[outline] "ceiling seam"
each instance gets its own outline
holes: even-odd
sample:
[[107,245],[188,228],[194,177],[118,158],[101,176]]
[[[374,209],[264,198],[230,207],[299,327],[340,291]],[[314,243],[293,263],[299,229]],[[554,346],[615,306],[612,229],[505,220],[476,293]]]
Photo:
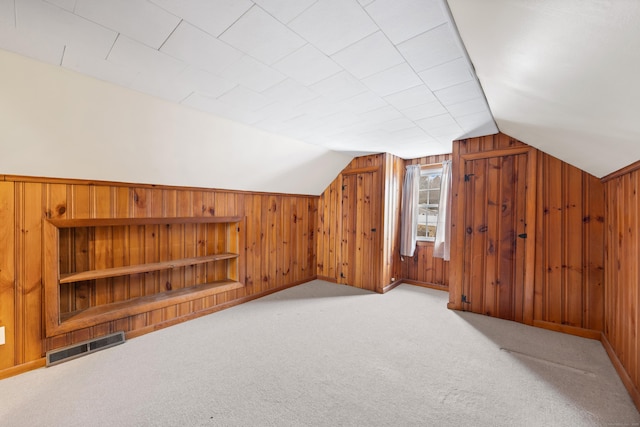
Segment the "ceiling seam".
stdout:
[[156,50],[160,52],[163,47],[172,36],[185,19],[183,19],[181,18],[177,25],[174,28],[165,39],[161,44]]

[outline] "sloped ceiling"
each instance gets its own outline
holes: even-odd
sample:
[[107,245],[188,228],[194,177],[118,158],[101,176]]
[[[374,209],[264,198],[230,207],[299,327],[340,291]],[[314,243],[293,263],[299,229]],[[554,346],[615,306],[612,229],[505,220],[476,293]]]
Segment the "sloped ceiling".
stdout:
[[452,139],[496,133],[497,129],[443,0],[26,0],[0,0],[0,44],[1,48],[186,106],[306,143],[352,154],[387,152],[406,158],[450,152]]
[[500,130],[599,177],[606,175],[640,159],[640,2],[632,0],[517,0],[448,0],[452,14],[485,93],[492,112]]

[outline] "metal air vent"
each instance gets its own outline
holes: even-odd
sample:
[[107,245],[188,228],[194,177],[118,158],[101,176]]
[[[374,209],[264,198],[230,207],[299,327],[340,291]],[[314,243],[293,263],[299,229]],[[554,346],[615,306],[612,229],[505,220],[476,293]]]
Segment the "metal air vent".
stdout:
[[124,331],[119,332],[91,340],[79,343],[66,347],[49,351],[46,354],[46,366],[50,366],[69,360],[94,352],[120,344],[125,343]]

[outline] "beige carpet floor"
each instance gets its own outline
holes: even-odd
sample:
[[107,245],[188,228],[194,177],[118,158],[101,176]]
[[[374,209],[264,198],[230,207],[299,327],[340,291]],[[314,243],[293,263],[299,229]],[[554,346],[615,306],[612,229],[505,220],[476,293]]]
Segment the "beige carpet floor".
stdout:
[[446,310],[447,293],[403,284],[384,296],[321,281],[313,281],[236,307],[136,338],[114,347],[48,368],[43,368],[0,381],[0,426],[509,426],[593,426],[640,425],[639,415],[599,342],[478,315]]

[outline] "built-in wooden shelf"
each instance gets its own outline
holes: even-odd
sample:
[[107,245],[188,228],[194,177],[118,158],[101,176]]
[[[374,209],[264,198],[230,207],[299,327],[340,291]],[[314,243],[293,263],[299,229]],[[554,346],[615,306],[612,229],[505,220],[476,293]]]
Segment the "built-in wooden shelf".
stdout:
[[124,301],[101,305],[65,314],[60,316],[60,324],[57,328],[57,333],[64,333],[106,322],[155,310],[232,290],[244,287],[241,283],[234,281],[220,281],[211,283],[196,285],[186,288],[163,292]]
[[75,273],[61,274],[59,284],[114,277],[126,275],[137,274],[194,265],[221,260],[236,258],[240,255],[233,253],[223,253],[199,257],[178,259],[169,261],[111,268],[98,270],[93,270]]
[[[239,237],[243,218],[238,216],[218,217],[131,218],[73,219],[52,219],[43,221],[44,259],[45,316],[46,336],[53,336],[100,324],[199,299],[243,287],[238,272],[240,249]],[[216,253],[199,256],[109,268],[104,268],[60,274],[60,229],[110,227],[131,227],[151,225],[182,226],[191,224],[214,224],[216,228]],[[126,276],[132,276],[123,283],[127,283],[134,275],[205,264],[216,272],[210,283],[197,283],[203,281],[203,276],[197,275],[193,276],[190,283],[183,283],[179,289],[158,292],[161,288],[155,287],[156,293],[148,294],[121,301],[96,303],[86,308],[69,312],[61,312],[60,297],[60,285],[74,286],[79,282],[86,282],[95,287],[96,280]],[[104,249],[97,257],[109,256],[108,250]],[[73,239],[76,233],[66,234],[65,239]]]

